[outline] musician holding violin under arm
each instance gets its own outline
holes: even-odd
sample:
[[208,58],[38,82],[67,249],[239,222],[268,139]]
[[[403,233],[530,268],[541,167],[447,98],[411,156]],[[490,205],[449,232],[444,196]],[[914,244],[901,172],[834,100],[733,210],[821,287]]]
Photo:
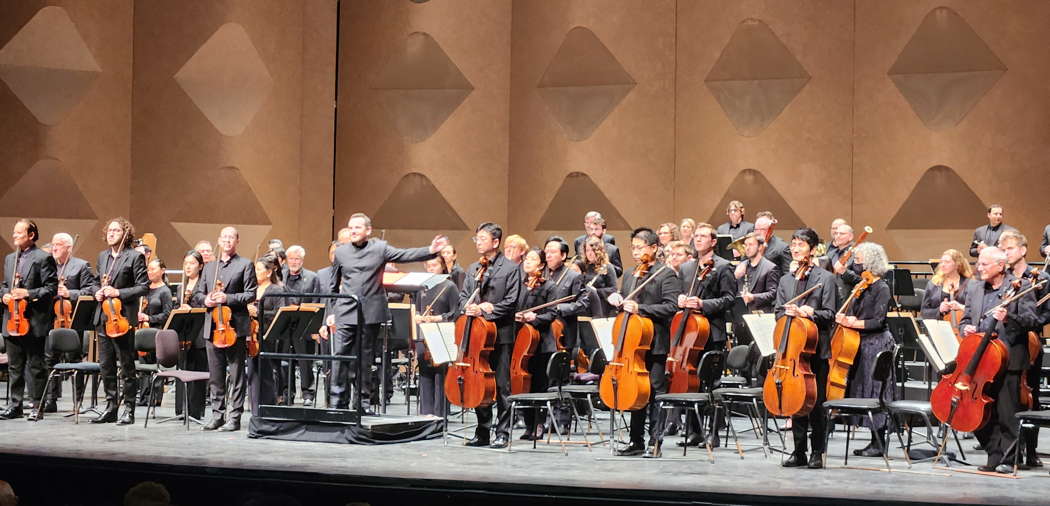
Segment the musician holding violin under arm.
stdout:
[[47,373],[44,364],[44,342],[54,322],[52,300],[56,292],[57,280],[55,263],[53,257],[36,246],[39,236],[38,226],[32,220],[22,219],[15,223],[12,236],[15,251],[6,256],[4,266],[4,280],[0,292],[5,305],[3,335],[9,360],[9,377],[10,393],[7,407],[0,412],[0,419],[15,419],[23,417],[23,402],[26,380],[27,362],[31,385],[29,421],[36,421],[40,418],[39,407],[34,404],[41,398]]
[[973,271],[969,263],[958,250],[948,249],[942,254],[935,273],[927,285],[926,290],[920,310],[923,319],[941,319],[947,315],[951,321],[949,313],[955,311],[959,312],[955,322],[956,326],[966,303],[966,289],[973,276]]
[[[419,386],[420,414],[440,416],[445,416],[446,400],[444,390],[445,374],[448,367],[446,363],[436,367],[428,355],[424,341],[420,340],[416,345],[416,358],[419,365]],[[450,278],[431,288],[421,290],[417,306],[421,312],[416,318],[417,322],[426,323],[449,322],[454,321],[458,311],[459,301],[459,289],[454,281]],[[442,257],[425,260],[424,265],[427,272],[433,274],[449,274],[447,263]]]
[[[94,275],[89,263],[85,260],[73,256],[74,238],[66,232],[54,234],[51,243],[51,253],[55,261],[58,274],[58,282],[56,294],[56,299],[61,298],[70,302],[70,311],[75,307],[77,299],[82,295],[93,295],[97,285],[97,279]],[[82,353],[78,351],[56,356],[49,353],[45,349],[45,362],[46,370],[50,370],[58,362],[74,363],[82,361]],[[51,383],[50,391],[46,392],[46,398],[43,408],[45,413],[52,413],[57,411],[57,398],[62,386],[62,382],[56,380]],[[84,390],[83,385],[87,375],[78,375],[77,394],[82,397]]]
[[[108,221],[104,230],[104,239],[108,247],[99,253],[97,267],[100,286],[94,295],[99,304],[94,320],[98,337],[101,373],[107,401],[106,409],[91,423],[108,423],[117,422],[117,410],[122,401],[124,408],[118,423],[122,425],[133,424],[137,385],[135,365],[134,330],[140,306],[140,299],[149,292],[149,284],[144,256],[131,247],[134,237],[134,226],[122,216]],[[118,360],[124,392],[118,393],[117,371]]]
[[[978,256],[977,266],[978,280],[970,283],[967,290],[967,304],[961,323],[963,335],[991,330],[1009,351],[1005,370],[1001,377],[986,390],[995,403],[990,408],[988,421],[974,433],[988,455],[986,465],[978,467],[981,471],[1007,473],[1012,472],[1013,455],[1005,453],[1017,439],[1017,424],[1014,414],[1023,409],[1020,402],[1021,374],[1028,366],[1027,329],[1039,324],[1035,309],[1035,295],[1031,292],[1004,307],[996,308],[1011,290],[1023,289],[1020,282],[1014,287],[1015,278],[1007,269],[1007,254],[997,247],[991,246],[982,249]],[[987,314],[993,307],[998,309]],[[967,364],[956,364],[957,368]]]

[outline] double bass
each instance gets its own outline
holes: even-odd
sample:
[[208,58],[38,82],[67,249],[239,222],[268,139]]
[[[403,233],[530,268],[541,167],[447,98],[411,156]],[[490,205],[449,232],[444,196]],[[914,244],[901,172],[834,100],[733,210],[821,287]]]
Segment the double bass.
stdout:
[[[831,337],[830,344],[829,372],[826,387],[826,400],[837,400],[845,397],[848,377],[860,345],[860,335],[858,330],[846,327],[840,324],[836,328]],[[861,276],[861,281],[856,284],[850,294],[839,309],[838,313],[844,314],[860,294],[878,279],[869,271],[864,271]]]
[[[710,327],[708,319],[691,308],[686,308],[676,312],[671,324],[671,349],[667,359],[666,371],[669,378],[668,393],[695,392],[699,390],[699,379],[696,372],[700,357],[710,336]],[[698,272],[691,282],[687,297],[697,296],[697,287],[704,282],[714,269],[714,263],[713,260],[697,266]]]
[[[774,362],[766,377],[763,387],[763,401],[770,414],[780,417],[801,416],[807,415],[816,404],[817,388],[815,376],[810,368],[809,357],[815,353],[819,338],[817,324],[809,318],[789,316],[785,314],[778,319],[774,331],[774,343],[777,349]],[[800,262],[795,273],[796,285],[796,296],[784,304],[794,304],[804,299],[823,284],[818,284],[800,293],[798,289],[808,277],[813,266],[811,258],[807,257]]]
[[[458,350],[456,360],[449,364],[445,380],[445,394],[450,403],[468,409],[491,405],[495,402],[496,392],[495,374],[489,363],[489,355],[494,348],[496,336],[496,324],[478,316],[471,316],[464,314],[457,318],[455,325],[456,342]],[[465,307],[473,304],[480,295],[484,285],[483,280],[490,265],[489,257],[482,257],[479,261],[479,268],[474,277],[477,287],[468,299]]]

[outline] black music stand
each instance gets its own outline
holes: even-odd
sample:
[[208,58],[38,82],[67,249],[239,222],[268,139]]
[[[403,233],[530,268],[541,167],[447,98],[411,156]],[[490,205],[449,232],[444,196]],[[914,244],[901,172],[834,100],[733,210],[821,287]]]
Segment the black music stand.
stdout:
[[[921,349],[919,342],[917,323],[912,315],[894,311],[887,314],[886,321],[890,332],[894,337],[896,343],[904,349],[919,350]],[[900,389],[900,398],[905,399],[905,384],[908,378],[907,369],[905,362],[905,358],[903,353],[897,353],[898,380]]]
[[[186,309],[175,309],[171,311],[162,329],[174,330],[179,337],[178,369],[185,369],[187,351],[192,344],[193,337],[201,333],[208,314],[206,308],[188,308]],[[193,417],[187,412],[178,412],[184,403],[176,402],[176,415],[154,423],[162,423],[170,421],[177,421],[184,422],[188,419],[199,425],[203,425],[202,421]],[[177,399],[187,395],[186,385],[179,380],[176,384],[176,395]]]
[[910,269],[893,268],[885,278],[890,287],[894,300],[897,311],[901,311],[901,305],[899,299],[902,296],[914,296],[915,294]]
[[[289,343],[294,343],[296,338],[306,336],[309,332],[309,324],[311,320],[317,320],[317,313],[324,313],[317,307],[303,307],[299,305],[291,305],[280,307],[265,333],[259,339],[264,342],[274,339],[284,340]],[[295,379],[295,364],[297,360],[289,359],[287,377],[288,384],[284,386],[290,390]],[[292,401],[292,395],[284,395],[285,405],[290,406]]]
[[[396,350],[405,349],[408,360],[408,373],[407,384],[411,387],[414,377],[411,366],[415,328],[412,315],[416,312],[414,303],[389,303],[389,307],[391,316],[390,325],[391,332],[384,333],[381,361],[382,376],[380,382],[380,390],[382,413],[386,414],[386,393],[391,387],[389,380],[392,375],[388,371],[392,365],[391,352]],[[405,389],[406,414],[411,414],[411,388],[406,388]]]
[[[733,237],[728,234],[718,234],[716,237],[716,243],[714,249],[716,255],[731,261],[736,260],[733,255],[733,253],[729,246],[733,241]],[[691,242],[691,240],[686,240],[687,244]]]
[[[97,362],[97,349],[98,343],[94,316],[98,308],[98,302],[93,296],[81,296],[75,301],[71,321],[71,328],[81,334],[81,339],[85,339],[85,332],[90,332],[90,346],[87,346],[87,356],[82,359],[91,362]],[[101,414],[97,407],[97,393],[101,375],[93,375],[92,382],[92,397],[90,406],[82,410],[80,414],[94,413]]]
[[[408,272],[389,277],[384,276],[383,288],[389,293],[401,293],[408,296],[407,305],[411,306],[421,290],[428,290],[438,285],[450,277],[446,274],[433,274],[425,272]],[[379,372],[380,386],[379,400],[381,413],[385,414],[387,410],[386,394],[388,387],[388,371],[390,364],[388,355],[390,334],[392,330],[396,333],[400,328],[412,329],[408,335],[413,335],[411,314],[408,314],[407,325],[402,326],[394,322],[394,314],[391,310],[391,319],[382,325],[383,338],[383,347],[381,351],[381,364]],[[411,339],[409,339],[408,356],[411,364],[412,351]],[[406,392],[406,404],[409,404],[408,394]],[[369,368],[374,364],[368,364]]]

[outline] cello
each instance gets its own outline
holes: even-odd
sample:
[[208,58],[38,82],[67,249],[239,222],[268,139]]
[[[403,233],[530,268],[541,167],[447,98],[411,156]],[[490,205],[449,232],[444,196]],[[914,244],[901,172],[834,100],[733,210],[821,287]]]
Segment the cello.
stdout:
[[[669,378],[668,393],[695,392],[699,390],[699,378],[695,372],[699,362],[700,356],[705,347],[710,335],[710,327],[708,319],[691,308],[684,308],[676,313],[671,324],[671,351],[668,356],[666,368]],[[714,261],[698,265],[698,274],[692,279],[687,298],[697,296],[697,285],[704,282],[714,268]]]
[[[532,375],[528,369],[528,362],[534,354],[541,338],[540,331],[532,324],[525,322],[522,318],[523,314],[535,310],[532,308],[516,313],[516,320],[522,323],[516,334],[510,364],[510,382],[512,395],[530,392]],[[545,280],[541,271],[529,273],[524,286],[531,292],[543,284]]]
[[[613,329],[614,347],[613,357],[607,364],[600,379],[599,394],[603,403],[611,409],[619,411],[625,411],[641,409],[648,403],[651,390],[648,371],[645,362],[645,354],[649,349],[653,339],[654,331],[653,323],[651,319],[621,309],[614,321]],[[644,254],[633,274],[636,280],[646,276],[651,269],[654,260],[650,254]],[[663,270],[670,266],[665,264],[633,290],[623,301],[631,300],[653,279]]]
[[[496,324],[481,317],[463,314],[456,319],[455,326],[456,343],[458,350],[456,360],[449,364],[445,380],[445,394],[450,403],[468,409],[491,405],[495,402],[496,392],[495,374],[490,366],[488,356],[494,348],[496,333]],[[483,285],[482,280],[490,265],[489,257],[482,257],[479,261],[479,268],[475,276],[477,287],[463,307],[471,305],[480,295]]]
[[[774,331],[774,343],[777,348],[774,364],[767,375],[763,387],[763,399],[768,412],[775,416],[783,417],[807,415],[815,405],[817,394],[817,384],[809,363],[809,356],[815,353],[819,337],[816,323],[809,318],[789,316],[785,314],[778,319]],[[799,264],[795,273],[797,295],[784,305],[794,304],[804,299],[823,284],[818,284],[798,294],[798,288],[807,278],[812,267],[811,258],[805,257]]]
[[[231,324],[232,312],[229,306],[220,303],[213,308],[212,315],[213,324],[212,333],[212,343],[217,348],[226,348],[232,346],[236,343],[236,332]],[[211,293],[215,293],[224,291],[224,285],[219,275],[220,260],[216,257],[215,264],[215,277]]]
[[[105,316],[105,333],[107,337],[115,339],[124,335],[129,331],[131,327],[129,321],[123,314],[123,310],[122,301],[117,297],[108,297],[101,303],[103,313]],[[124,249],[127,239],[128,229],[124,227],[116,257],[110,257],[109,266],[106,274],[102,276],[101,283],[102,287],[107,287],[111,286],[111,276],[117,259],[119,259]]]
[[[57,296],[54,305],[55,320],[54,318],[54,328],[71,328],[73,307],[72,303],[68,298],[55,295]],[[70,250],[69,257],[59,273],[58,278],[58,287],[65,287],[66,278],[64,273],[69,261],[73,256],[73,252],[79,239],[79,233],[74,238]]]
[[[860,335],[858,330],[838,324],[833,333],[830,342],[829,372],[826,387],[826,400],[836,400],[844,398],[850,369],[854,362],[860,343]],[[839,309],[838,313],[844,314],[860,294],[878,279],[869,271],[863,271],[861,279]]]
[[[25,314],[28,302],[24,299],[14,299],[12,296],[7,304],[7,309],[9,316],[6,329],[10,336],[25,336],[29,331],[29,322]],[[22,280],[22,275],[18,271],[20,256],[16,247],[13,273],[12,290],[19,288]]]

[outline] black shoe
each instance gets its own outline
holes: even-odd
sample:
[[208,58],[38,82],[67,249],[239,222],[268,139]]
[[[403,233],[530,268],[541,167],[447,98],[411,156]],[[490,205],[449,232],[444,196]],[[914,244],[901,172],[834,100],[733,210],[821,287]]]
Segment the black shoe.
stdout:
[[980,466],[978,466],[978,471],[985,472],[996,472],[996,466],[984,465]]
[[635,456],[642,455],[645,451],[643,444],[640,442],[632,442],[629,446],[619,450],[617,450],[616,455],[619,456]]
[[698,447],[704,441],[699,434],[694,433],[689,435],[684,439],[675,444],[680,447]]
[[307,396],[303,398],[303,405],[305,406],[309,406],[314,404],[314,397],[312,396]]
[[507,436],[503,435],[499,435],[491,442],[490,448],[499,449],[506,448],[509,442]]
[[113,407],[114,408],[108,408],[96,418],[92,419],[90,423],[100,424],[103,423],[113,423],[117,421],[118,414],[117,413],[117,408]]
[[50,399],[45,402],[43,412],[46,413],[57,413],[57,403],[54,399]]
[[221,426],[218,430],[222,432],[232,432],[240,430],[240,425],[239,420],[235,419],[231,419]]
[[667,425],[664,431],[664,436],[674,436],[678,435],[680,431],[680,426],[676,423],[671,423]]
[[465,446],[474,447],[482,447],[489,446],[490,442],[489,437],[476,436],[465,443]]
[[34,422],[40,420],[42,417],[40,411],[37,409],[32,409],[29,413],[27,417],[27,421]]
[[660,447],[656,442],[651,442],[646,448],[642,456],[644,458],[661,458],[662,454]]
[[824,467],[823,462],[822,454],[818,452],[813,452],[810,457],[807,464],[807,468],[812,469],[820,469]]
[[134,406],[127,406],[124,411],[122,415],[117,422],[117,425],[133,425],[135,417]]
[[202,427],[202,430],[207,431],[212,431],[218,429],[224,425],[225,421],[222,416],[216,416],[214,414],[208,423]]
[[1035,454],[1030,454],[1026,456],[1025,462],[1025,466],[1030,469],[1033,468],[1040,468],[1044,466],[1040,458]]
[[792,453],[790,457],[782,463],[782,467],[802,467],[807,465],[807,460],[805,452],[795,452],[797,453]]
[[0,412],[0,419],[4,420],[21,418],[23,415],[23,408],[20,406],[10,406],[1,411]]

